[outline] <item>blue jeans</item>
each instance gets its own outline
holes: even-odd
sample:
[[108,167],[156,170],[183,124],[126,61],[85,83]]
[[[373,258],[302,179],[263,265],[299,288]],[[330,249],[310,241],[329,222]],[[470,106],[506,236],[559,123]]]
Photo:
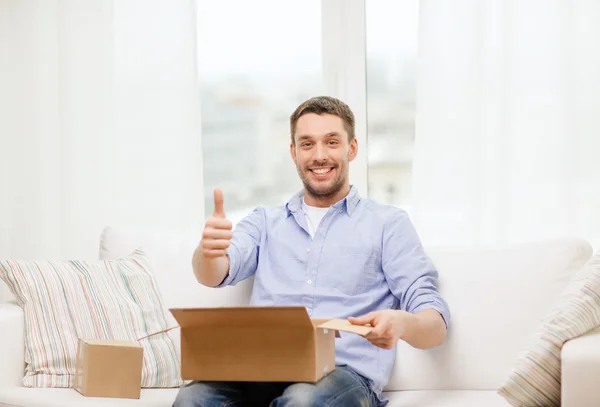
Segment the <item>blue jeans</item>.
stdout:
[[293,383],[233,382],[193,382],[181,388],[174,403],[173,407],[307,407],[377,407],[377,396],[370,388],[366,379],[349,368],[340,366],[316,383]]

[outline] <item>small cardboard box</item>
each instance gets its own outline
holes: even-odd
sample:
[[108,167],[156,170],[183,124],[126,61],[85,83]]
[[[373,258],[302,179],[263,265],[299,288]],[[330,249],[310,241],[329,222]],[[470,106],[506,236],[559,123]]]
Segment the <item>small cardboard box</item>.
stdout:
[[335,338],[341,330],[364,336],[370,331],[370,327],[352,325],[344,319],[311,319],[304,307],[251,307],[196,308],[170,309],[181,329],[181,360],[182,376],[183,380],[218,381],[291,382],[315,382],[335,369]]
[[124,398],[140,399],[143,356],[143,349],[136,341],[102,340],[79,339],[76,363],[76,373],[74,388],[84,396],[91,397]]

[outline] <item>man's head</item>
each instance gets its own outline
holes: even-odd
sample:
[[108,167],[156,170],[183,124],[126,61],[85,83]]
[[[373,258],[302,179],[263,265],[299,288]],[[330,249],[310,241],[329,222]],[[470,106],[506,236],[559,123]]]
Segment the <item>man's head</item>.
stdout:
[[291,141],[290,148],[291,154],[306,191],[305,198],[309,205],[317,205],[328,206],[343,198],[348,191],[349,185],[349,162],[355,158],[358,150],[358,145],[355,136],[355,120],[351,109],[343,102],[335,98],[323,96],[310,99],[299,105],[290,118]]

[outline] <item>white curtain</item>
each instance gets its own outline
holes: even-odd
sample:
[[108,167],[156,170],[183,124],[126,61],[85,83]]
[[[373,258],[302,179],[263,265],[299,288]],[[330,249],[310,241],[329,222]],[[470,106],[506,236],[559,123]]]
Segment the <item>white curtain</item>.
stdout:
[[600,45],[600,2],[592,0],[456,0],[445,2],[426,0],[421,2],[414,184],[415,196],[413,216],[423,240],[429,244],[494,244],[564,236],[583,237],[598,247],[600,243]]
[[0,3],[0,258],[23,259],[96,259],[101,229],[107,225],[182,233],[200,230],[203,214],[199,102],[197,72],[194,5],[192,1],[129,0],[109,1],[51,0],[5,0]]

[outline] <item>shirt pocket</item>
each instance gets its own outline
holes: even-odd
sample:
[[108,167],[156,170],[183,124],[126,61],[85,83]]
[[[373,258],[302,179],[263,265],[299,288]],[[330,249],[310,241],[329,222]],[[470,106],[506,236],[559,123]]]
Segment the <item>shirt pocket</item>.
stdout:
[[326,262],[319,268],[318,283],[320,287],[330,289],[336,290],[350,296],[359,295],[368,291],[378,284],[383,277],[379,266],[380,262],[378,253],[375,249],[362,246],[344,246],[330,253],[323,259]]

